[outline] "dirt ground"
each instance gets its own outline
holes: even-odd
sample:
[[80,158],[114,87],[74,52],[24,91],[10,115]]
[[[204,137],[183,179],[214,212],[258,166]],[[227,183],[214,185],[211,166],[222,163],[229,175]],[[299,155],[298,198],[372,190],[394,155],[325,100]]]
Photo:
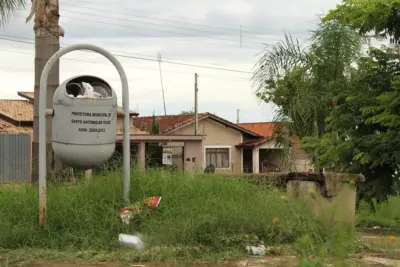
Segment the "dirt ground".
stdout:
[[[185,264],[181,265],[174,263],[175,264],[159,263],[127,263],[123,264],[117,263],[88,263],[80,260],[64,261],[50,261],[42,260],[23,262],[17,264],[7,265],[4,267],[74,267],[76,266],[89,267],[160,267],[214,267],[218,266],[225,267],[270,267],[274,266],[281,267],[294,267],[298,266],[298,258],[294,256],[266,256],[264,257],[252,257],[244,258],[240,260],[220,263],[208,264]],[[366,246],[374,246],[374,252],[355,255],[350,259],[346,260],[346,266],[352,266],[367,267],[371,266],[390,267],[400,267],[400,238],[394,241],[386,236],[367,234],[361,235],[361,237]],[[332,263],[325,266],[344,266],[342,261],[341,264],[331,261]],[[4,266],[0,264],[0,267]]]
[[[295,257],[275,257],[267,256],[256,259],[243,259],[235,262],[215,264],[187,264],[183,265],[159,263],[160,264],[148,263],[127,264],[109,263],[94,263],[90,264],[80,261],[56,262],[41,261],[27,262],[22,264],[14,265],[12,266],[31,267],[75,267],[77,266],[88,267],[158,267],[214,267],[218,266],[225,267],[298,267],[298,259]],[[371,256],[365,256],[360,259],[354,259],[346,261],[347,266],[352,266],[367,267],[371,266],[390,267],[400,267],[400,259],[389,259],[381,257]],[[325,266],[337,266],[334,263]]]

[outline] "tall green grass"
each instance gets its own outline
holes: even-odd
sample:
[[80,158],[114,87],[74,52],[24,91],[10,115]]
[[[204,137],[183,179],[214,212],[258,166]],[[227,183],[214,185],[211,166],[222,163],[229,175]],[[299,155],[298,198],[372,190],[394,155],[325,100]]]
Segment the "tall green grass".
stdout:
[[79,181],[75,184],[52,184],[48,186],[47,223],[45,229],[41,231],[38,226],[38,197],[37,188],[28,185],[17,188],[0,188],[0,247],[12,249],[22,247],[33,247],[63,250],[72,248],[79,250],[113,250],[119,247],[118,240],[118,233],[134,234],[138,232],[142,234],[148,247],[195,247],[205,251],[220,252],[236,250],[244,250],[245,245],[250,244],[256,240],[263,240],[266,245],[294,244],[305,237],[310,241],[306,248],[312,253],[319,253],[322,246],[328,248],[338,237],[324,230],[323,226],[313,217],[310,209],[302,201],[290,199],[276,189],[261,188],[241,180],[211,175],[194,175],[154,170],[148,170],[144,175],[135,170],[132,174],[131,189],[131,201],[138,201],[150,196],[159,195],[163,197],[158,209],[127,226],[122,224],[117,213],[122,206],[122,173],[112,173],[85,181]]
[[357,225],[360,227],[368,227],[379,226],[382,228],[389,228],[388,230],[400,232],[400,196],[394,196],[389,198],[387,202],[376,205],[376,213],[372,212],[368,204],[366,203],[361,203],[360,207],[357,214]]

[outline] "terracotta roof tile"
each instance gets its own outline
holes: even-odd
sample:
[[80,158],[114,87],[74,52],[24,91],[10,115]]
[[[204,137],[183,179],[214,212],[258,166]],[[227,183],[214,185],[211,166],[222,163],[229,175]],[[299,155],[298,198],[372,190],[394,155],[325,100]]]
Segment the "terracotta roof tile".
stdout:
[[[261,122],[257,123],[239,123],[238,125],[244,128],[254,132],[262,136],[267,137],[273,137],[275,128],[280,125],[278,123],[274,122]],[[296,136],[291,138],[295,146],[298,147],[300,146],[300,138]],[[241,143],[244,144],[245,142]]]
[[[174,130],[175,129],[186,124],[194,122],[194,114],[181,114],[179,115],[156,116],[156,120],[160,126],[160,133],[164,134]],[[259,135],[222,118],[210,113],[198,113],[199,119],[209,118],[217,121],[224,124],[243,132],[245,132],[254,136],[259,136]],[[133,125],[143,131],[150,132],[152,124],[153,116],[149,116],[147,117],[143,117],[133,118]]]
[[275,127],[279,125],[278,124],[273,122],[262,122],[258,123],[239,123],[238,125],[248,130],[258,134],[265,137],[272,137],[274,132]]
[[[142,131],[134,126],[131,126],[130,129],[130,134],[139,134],[144,135],[149,134],[148,132]],[[117,128],[116,134],[119,135],[123,135],[123,128]]]
[[21,133],[29,133],[33,132],[33,128],[32,127],[24,126],[17,126],[6,121],[0,118],[0,133],[6,133],[10,134]]
[[[160,131],[161,133],[165,133],[171,131],[176,128],[190,122],[194,121],[194,115],[188,114],[184,114],[186,115],[174,115],[160,116],[156,116],[156,120],[157,122],[160,126]],[[148,117],[143,117],[133,118],[133,125],[139,129],[143,131],[150,132],[152,125],[153,117],[151,116],[146,116]],[[197,115],[199,115],[199,119],[204,117],[207,116],[207,113],[201,113]]]
[[0,114],[13,120],[16,122],[29,122],[33,121],[33,110],[34,112],[33,106],[29,101],[23,100],[6,100],[2,99],[1,101],[0,99]]
[[266,137],[262,138],[257,138],[248,140],[241,143],[235,146],[238,148],[252,148],[263,144],[267,142],[268,142],[269,138],[265,138]]
[[[25,98],[31,102],[35,101],[34,100],[34,92],[18,92],[18,95],[21,97]],[[132,116],[136,116],[140,115],[138,113],[134,111],[130,111],[130,115]],[[118,106],[117,109],[118,111],[122,111],[123,110],[122,107]]]

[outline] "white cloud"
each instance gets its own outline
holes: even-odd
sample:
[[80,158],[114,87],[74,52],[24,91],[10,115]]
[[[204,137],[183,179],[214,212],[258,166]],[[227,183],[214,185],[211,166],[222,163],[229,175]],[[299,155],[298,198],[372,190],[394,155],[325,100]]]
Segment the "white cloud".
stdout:
[[[209,0],[195,1],[172,0],[168,1],[152,0],[126,1],[128,2],[98,0],[72,1],[60,0],[61,12],[60,25],[66,30],[66,37],[61,39],[61,44],[86,43],[96,44],[119,54],[157,59],[157,54],[161,52],[163,60],[186,63],[195,65],[246,71],[251,71],[257,59],[257,55],[263,47],[260,43],[273,43],[282,39],[282,30],[285,29],[304,39],[312,27],[317,15],[335,6],[338,0],[314,0],[300,1],[294,0],[274,1],[256,0],[252,1],[236,0],[213,1]],[[194,103],[194,72],[199,73],[199,112],[212,112],[232,121],[236,121],[236,109],[241,109],[241,122],[272,120],[272,105],[260,105],[254,95],[250,80],[251,74],[172,64],[162,63],[164,87],[168,113],[178,113],[192,108]],[[0,39],[0,98],[17,98],[17,91],[33,91],[34,45],[25,43],[13,42]],[[158,62],[131,58],[119,57],[128,75],[130,87],[130,101],[131,109],[139,109],[140,115],[151,115],[153,110],[158,114],[163,114],[162,97]],[[84,52],[74,52],[64,57],[77,60],[61,60],[61,80],[74,75],[83,74],[91,74],[100,76],[109,81],[116,91],[120,101],[122,96],[118,74],[107,60],[96,54]],[[26,10],[20,12],[6,27],[0,30],[0,37],[25,42],[33,42],[32,24],[25,24],[25,16],[30,12]],[[104,11],[74,7],[70,5],[78,5],[82,7],[93,7]],[[240,48],[240,25],[243,25],[242,40],[242,48]],[[74,13],[73,11],[93,14],[86,15]]]

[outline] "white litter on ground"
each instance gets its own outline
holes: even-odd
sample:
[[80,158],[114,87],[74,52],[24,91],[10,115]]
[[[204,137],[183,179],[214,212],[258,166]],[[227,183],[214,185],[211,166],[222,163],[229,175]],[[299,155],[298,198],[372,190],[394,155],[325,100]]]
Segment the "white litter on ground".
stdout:
[[119,241],[121,245],[123,245],[127,247],[136,248],[134,249],[140,250],[144,249],[144,243],[142,239],[139,235],[135,235],[119,234]]
[[261,245],[257,246],[247,246],[246,248],[249,253],[251,253],[251,255],[260,256],[264,256],[266,254],[267,250],[267,249],[264,245]]

